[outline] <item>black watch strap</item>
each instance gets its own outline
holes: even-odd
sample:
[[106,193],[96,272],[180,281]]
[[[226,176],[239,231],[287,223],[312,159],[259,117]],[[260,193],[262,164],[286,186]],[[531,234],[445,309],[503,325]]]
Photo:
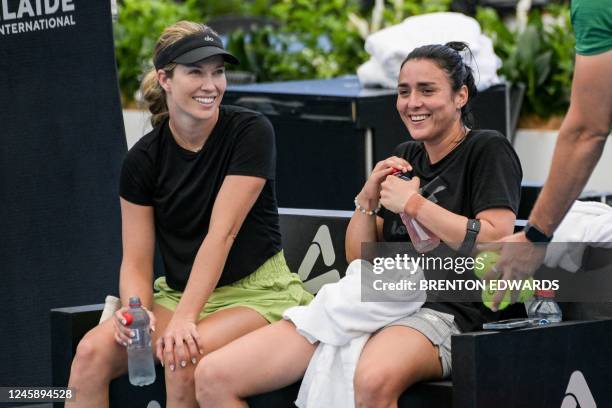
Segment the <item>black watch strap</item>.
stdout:
[[532,224],[528,222],[527,223],[524,229],[525,235],[528,240],[533,243],[548,243],[552,241],[552,236],[547,236]]
[[476,243],[476,239],[481,227],[481,222],[477,219],[468,219],[467,224],[466,230],[466,234],[462,244],[458,251],[459,254],[464,255],[470,255]]

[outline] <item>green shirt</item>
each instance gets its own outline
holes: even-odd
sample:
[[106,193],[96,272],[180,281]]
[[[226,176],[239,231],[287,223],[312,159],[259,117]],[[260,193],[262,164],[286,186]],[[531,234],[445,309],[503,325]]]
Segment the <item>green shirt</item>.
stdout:
[[572,0],[571,5],[571,20],[576,40],[576,53],[586,56],[600,54],[612,49],[612,0]]

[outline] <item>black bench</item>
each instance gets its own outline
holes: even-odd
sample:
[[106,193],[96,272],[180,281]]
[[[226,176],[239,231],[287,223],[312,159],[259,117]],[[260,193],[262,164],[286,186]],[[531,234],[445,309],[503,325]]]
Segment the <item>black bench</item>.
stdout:
[[[453,356],[453,380],[422,383],[410,388],[400,398],[399,407],[511,407],[518,406],[559,407],[564,398],[570,377],[576,369],[583,374],[599,406],[612,406],[612,391],[606,386],[612,382],[609,366],[612,362],[612,349],[608,337],[612,332],[612,320],[606,319],[612,312],[610,305],[597,305],[593,308],[583,308],[577,313],[581,319],[587,319],[596,314],[605,320],[567,322],[548,327],[507,332],[478,332],[461,334],[452,338]],[[291,270],[298,272],[310,291],[315,292],[325,283],[335,281],[343,275],[347,265],[344,255],[344,234],[351,212],[281,209],[281,227],[286,258]],[[83,306],[51,310],[53,386],[66,386],[71,362],[78,343],[84,334],[97,324],[103,305]],[[150,386],[141,388],[130,386],[126,375],[111,382],[110,397],[111,407],[145,407],[153,399],[165,405],[165,390],[163,384],[163,370],[157,366],[157,382]],[[250,398],[249,403],[251,407],[292,407],[299,388],[299,383],[279,390]],[[572,307],[564,311],[566,317],[572,317]]]

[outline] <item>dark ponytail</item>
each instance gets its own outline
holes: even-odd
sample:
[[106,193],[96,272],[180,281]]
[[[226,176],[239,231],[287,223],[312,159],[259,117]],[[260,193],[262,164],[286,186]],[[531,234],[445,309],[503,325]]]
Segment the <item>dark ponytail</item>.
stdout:
[[471,128],[474,126],[474,120],[471,112],[473,100],[477,95],[477,89],[472,69],[465,63],[463,58],[460,53],[467,50],[473,60],[473,55],[467,44],[460,42],[449,42],[443,46],[438,44],[422,46],[414,49],[406,58],[402,63],[401,68],[408,60],[419,59],[427,59],[433,61],[448,74],[450,80],[452,91],[457,92],[464,84],[468,90],[468,99],[465,105],[461,109],[461,120],[464,126]]

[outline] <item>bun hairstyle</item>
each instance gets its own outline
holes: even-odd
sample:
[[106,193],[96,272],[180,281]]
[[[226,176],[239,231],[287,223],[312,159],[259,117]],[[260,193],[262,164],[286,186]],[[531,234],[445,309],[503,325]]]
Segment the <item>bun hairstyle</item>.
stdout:
[[[144,75],[140,88],[145,105],[151,113],[151,124],[154,127],[161,123],[168,115],[168,110],[165,91],[158,82],[156,70],[154,67]],[[203,24],[186,21],[180,21],[165,28],[158,40],[155,46],[153,54],[153,61],[161,51],[174,44],[180,40],[188,36],[212,31],[209,27]],[[170,78],[177,63],[170,63],[162,68]]]
[[401,68],[408,60],[419,59],[425,59],[433,61],[448,74],[452,90],[456,93],[464,84],[468,90],[468,99],[465,105],[461,109],[461,120],[464,126],[471,128],[474,124],[474,120],[471,111],[472,103],[478,92],[476,87],[472,69],[464,61],[463,56],[459,53],[467,50],[473,59],[473,55],[467,44],[460,42],[449,42],[444,45],[439,44],[422,46],[414,49],[406,58],[402,63]]

